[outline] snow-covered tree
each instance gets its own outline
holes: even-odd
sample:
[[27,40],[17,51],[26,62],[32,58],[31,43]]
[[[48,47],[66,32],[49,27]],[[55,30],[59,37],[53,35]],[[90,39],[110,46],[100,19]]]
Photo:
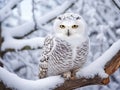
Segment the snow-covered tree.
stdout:
[[[78,79],[79,77],[82,81],[81,77],[87,77],[89,78],[85,79],[88,83],[91,77],[94,79],[100,80],[104,80],[103,79],[99,78],[104,76],[101,72],[105,73],[104,70],[105,65],[116,55],[117,59],[120,54],[116,54],[120,51],[119,43],[120,45],[120,40],[118,40],[120,37],[120,9],[119,11],[120,1],[118,0],[1,0],[0,3],[0,51],[0,57],[1,55],[0,61],[0,65],[1,67],[3,63],[3,68],[0,67],[0,79],[3,83],[7,84],[8,87],[12,88],[12,87],[19,90],[41,90],[45,89],[46,90],[50,88],[54,88],[59,84],[64,82],[64,81],[63,79],[58,76],[52,77],[47,78],[42,80],[38,80],[38,66],[40,57],[45,36],[53,33],[52,28],[54,20],[57,16],[63,13],[68,12],[73,12],[82,15],[86,22],[87,22],[88,28],[88,34],[90,38],[90,50],[88,60],[88,65],[84,69],[77,73]],[[117,70],[111,77],[111,83],[105,86],[91,86],[87,87],[79,88],[80,86],[77,85],[78,90],[87,90],[119,90],[120,86],[120,70]],[[11,83],[12,79],[15,79],[15,81],[20,83],[12,84]],[[26,82],[29,86],[24,87],[25,85],[21,83]],[[69,83],[67,82],[66,82],[62,85],[64,86]],[[98,83],[96,84],[101,84],[98,82],[94,82],[93,84]],[[8,73],[9,77],[7,78],[6,76]],[[98,63],[99,63],[103,64],[99,66]],[[92,70],[89,70],[89,68],[92,68]],[[50,81],[49,80],[55,80],[53,81],[48,82]],[[97,71],[94,69],[95,68],[97,68]],[[14,75],[15,74],[19,75],[18,76]],[[32,81],[32,80],[36,80],[37,81]],[[115,69],[114,67],[113,65],[113,69]],[[98,77],[95,76],[98,75]],[[14,77],[16,78],[11,78]],[[20,79],[23,78],[25,79]]]

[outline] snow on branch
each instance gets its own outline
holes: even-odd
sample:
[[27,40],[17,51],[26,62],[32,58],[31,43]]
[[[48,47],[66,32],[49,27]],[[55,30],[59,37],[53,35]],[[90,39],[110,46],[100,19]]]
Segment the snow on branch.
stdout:
[[29,33],[30,30],[34,30],[34,24],[31,20],[31,22],[26,22],[20,25],[13,28],[3,26],[2,29],[2,38],[3,36],[5,40],[6,39],[8,38],[9,39],[11,37],[20,37],[25,35]]
[[101,55],[103,56],[101,56],[96,60],[89,65],[80,70],[76,73],[77,78],[73,80],[71,80],[65,81],[63,85],[55,89],[56,90],[73,90],[73,89],[89,85],[97,85],[97,84],[101,85],[105,85],[109,83],[109,76],[115,72],[120,66],[120,40],[119,40],[111,46],[106,52]]
[[0,11],[0,21],[2,21],[11,14],[11,9],[15,7],[16,5],[17,4],[21,1],[23,0],[9,0],[9,1],[6,6],[3,7]]
[[84,76],[89,78],[90,77],[91,78],[95,76],[95,75],[99,75],[101,77],[106,77],[106,75],[104,71],[104,70],[106,63],[110,61],[116,54],[116,53],[120,51],[120,40],[119,40],[111,46],[107,51],[96,60],[93,62],[88,66],[84,68],[77,73],[78,78],[79,76],[82,77]]
[[3,68],[1,66],[0,68],[0,81],[4,83],[8,88],[12,88],[16,90],[49,90],[54,88],[64,82],[64,80],[59,76],[54,76],[43,79],[37,80],[29,80],[23,79],[14,74],[9,72]]
[[[3,84],[8,86],[6,87],[13,88],[19,90],[47,90],[56,88],[54,89],[57,90],[73,90],[73,89],[89,85],[94,85],[98,84],[101,85],[105,85],[109,83],[109,76],[115,72],[120,66],[120,40],[119,40],[111,46],[105,53],[92,63],[84,68],[78,71],[77,74],[77,78],[72,80],[68,80],[64,81],[63,79],[58,76],[54,76],[43,79],[35,80],[37,81],[30,80],[26,80],[19,77],[14,74],[11,73],[4,69],[0,67],[0,79],[2,83]],[[60,86],[57,86],[58,85]]]
[[43,46],[44,38],[40,37],[35,37],[37,38],[27,39],[18,40],[20,39],[16,40],[18,39],[12,39],[12,38],[7,40],[3,42],[1,46],[1,50],[6,52],[7,51],[14,51],[25,50],[29,50],[41,48]]

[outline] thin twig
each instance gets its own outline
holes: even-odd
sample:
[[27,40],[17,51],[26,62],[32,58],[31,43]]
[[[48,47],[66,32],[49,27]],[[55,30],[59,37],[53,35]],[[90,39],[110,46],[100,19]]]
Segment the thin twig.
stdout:
[[120,10],[120,7],[115,0],[112,0],[116,7]]

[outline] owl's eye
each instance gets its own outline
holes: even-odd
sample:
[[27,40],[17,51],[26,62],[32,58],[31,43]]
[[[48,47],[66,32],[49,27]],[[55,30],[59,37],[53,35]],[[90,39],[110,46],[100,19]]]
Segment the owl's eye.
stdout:
[[72,27],[73,29],[77,29],[78,27],[78,25],[73,25]]
[[60,28],[63,29],[65,28],[65,25],[60,25]]

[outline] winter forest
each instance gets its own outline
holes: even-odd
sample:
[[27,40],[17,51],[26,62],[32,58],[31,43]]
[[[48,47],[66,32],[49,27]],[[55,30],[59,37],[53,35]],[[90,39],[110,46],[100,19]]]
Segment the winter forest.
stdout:
[[[87,82],[91,82],[92,78],[96,80],[96,82],[88,83],[84,84],[79,87],[70,89],[66,88],[67,89],[55,89],[58,90],[73,90],[71,89],[80,90],[120,90],[120,33],[120,0],[0,0],[0,90],[49,90],[53,89],[53,90],[57,87],[61,85],[65,82],[66,83],[64,86],[68,84],[62,77],[58,76],[53,76],[43,79],[38,79],[39,66],[39,62],[45,37],[49,34],[54,34],[53,29],[53,24],[56,17],[61,14],[69,12],[76,13],[83,17],[87,24],[87,32],[90,39],[90,49],[88,58],[86,66],[76,74],[78,78],[85,77]],[[109,72],[116,71],[112,74],[105,72],[108,71],[104,68],[107,62],[109,62],[112,58],[118,60],[116,62],[112,61]],[[102,85],[101,82],[97,82],[103,78],[107,78],[108,81],[108,75],[111,81],[106,85]],[[110,69],[116,67],[114,71]],[[93,78],[95,77],[101,77],[99,78]],[[98,83],[100,85],[94,85]],[[83,80],[82,78],[78,81]],[[113,58],[114,56],[118,58]]]

